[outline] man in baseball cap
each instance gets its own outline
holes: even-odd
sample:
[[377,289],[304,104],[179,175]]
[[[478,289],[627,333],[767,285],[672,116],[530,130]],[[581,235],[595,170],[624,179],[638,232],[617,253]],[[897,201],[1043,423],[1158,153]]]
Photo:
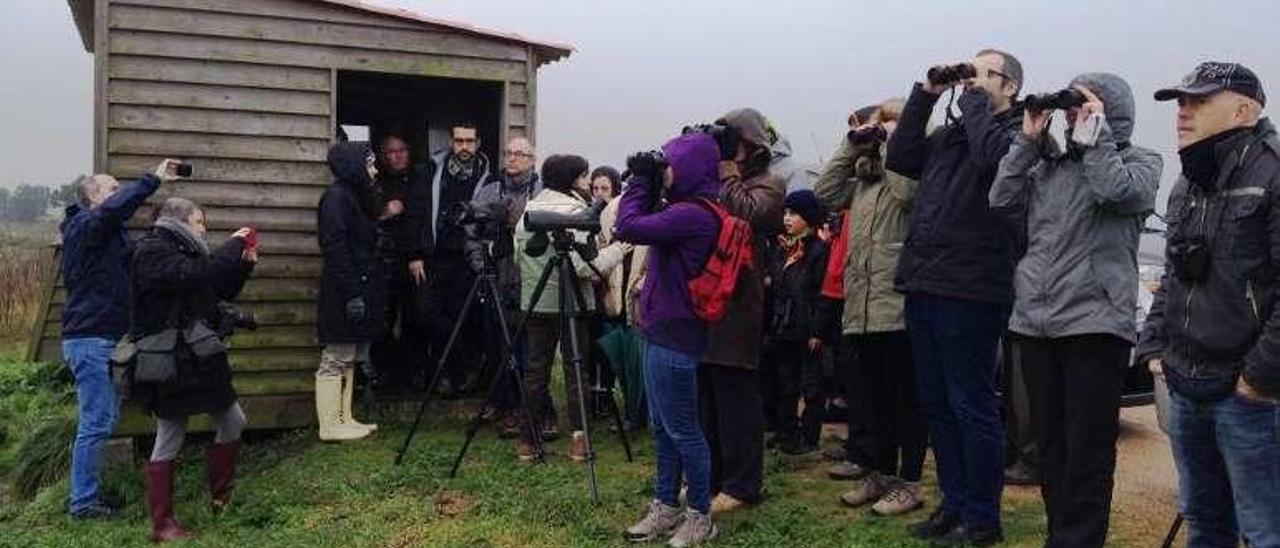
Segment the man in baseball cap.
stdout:
[[1169,198],[1167,213],[1166,273],[1149,314],[1135,355],[1158,377],[1164,378],[1170,389],[1170,439],[1180,478],[1181,510],[1190,526],[1188,546],[1235,546],[1242,536],[1249,546],[1280,546],[1280,466],[1280,438],[1276,434],[1280,392],[1280,308],[1272,290],[1280,280],[1280,258],[1272,256],[1280,244],[1280,141],[1270,120],[1261,117],[1266,97],[1256,73],[1237,63],[1203,62],[1177,86],[1156,91],[1155,100],[1178,100],[1177,131],[1182,173]]

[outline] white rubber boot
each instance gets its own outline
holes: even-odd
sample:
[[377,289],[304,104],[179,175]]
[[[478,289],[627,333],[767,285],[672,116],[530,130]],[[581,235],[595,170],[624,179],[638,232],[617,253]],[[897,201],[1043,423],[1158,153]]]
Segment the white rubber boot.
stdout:
[[341,417],[342,424],[347,426],[365,430],[369,432],[374,432],[378,430],[378,424],[367,424],[358,422],[354,417],[352,410],[355,380],[353,368],[346,368],[343,375],[344,383],[342,394]]
[[369,431],[342,424],[342,376],[330,376],[316,375],[315,396],[319,439],[323,441],[338,441],[359,439],[369,435]]

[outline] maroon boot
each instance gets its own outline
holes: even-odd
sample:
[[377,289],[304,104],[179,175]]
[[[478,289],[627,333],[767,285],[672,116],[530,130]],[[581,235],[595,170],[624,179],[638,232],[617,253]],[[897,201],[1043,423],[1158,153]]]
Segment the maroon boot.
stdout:
[[152,521],[152,529],[151,540],[156,543],[191,537],[192,533],[185,530],[180,526],[174,517],[173,508],[173,477],[176,466],[174,461],[157,461],[148,463],[146,470],[147,480],[147,499]]
[[239,440],[231,442],[211,445],[208,452],[208,478],[212,509],[215,514],[219,513],[230,504],[234,483],[235,469],[241,444]]

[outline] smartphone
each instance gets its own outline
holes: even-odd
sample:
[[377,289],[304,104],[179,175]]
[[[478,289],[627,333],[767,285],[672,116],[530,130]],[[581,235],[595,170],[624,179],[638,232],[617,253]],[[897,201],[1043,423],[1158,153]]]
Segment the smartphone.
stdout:
[[193,176],[194,172],[194,166],[189,163],[184,162],[176,164],[176,169],[175,174],[179,177],[185,178],[189,178]]

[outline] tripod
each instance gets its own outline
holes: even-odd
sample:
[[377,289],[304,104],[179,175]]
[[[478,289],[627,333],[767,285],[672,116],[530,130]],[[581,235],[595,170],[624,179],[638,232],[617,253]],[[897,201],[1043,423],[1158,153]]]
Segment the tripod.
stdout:
[[466,430],[466,439],[450,470],[450,477],[456,477],[462,459],[479,429],[485,414],[496,398],[503,382],[509,380],[515,383],[520,404],[535,449],[534,458],[540,463],[544,456],[541,434],[535,423],[535,414],[525,391],[519,364],[512,355],[513,341],[519,329],[514,334],[509,330],[505,312],[499,298],[497,266],[487,245],[484,250],[484,267],[470,288],[460,313],[453,326],[445,347],[438,361],[436,369],[423,394],[412,426],[395,460],[395,465],[400,465],[420,425],[426,409],[443,375],[461,329],[465,324],[473,306],[478,301],[496,317],[496,324],[502,335],[502,343],[498,365],[499,371],[494,372],[484,401]]
[[[486,401],[477,412],[466,432],[466,438],[453,464],[449,477],[454,477],[480,426],[483,417],[503,380],[509,378],[517,380],[519,397],[529,433],[534,442],[536,460],[542,463],[544,455],[541,436],[533,408],[523,384],[520,370],[511,353],[514,338],[527,331],[527,324],[538,304],[553,273],[558,273],[559,297],[558,314],[561,324],[561,333],[568,333],[569,355],[564,357],[572,366],[578,389],[579,414],[583,428],[592,500],[598,502],[598,484],[595,472],[595,453],[591,441],[582,374],[583,358],[579,351],[579,310],[586,310],[585,301],[577,284],[576,272],[570,253],[576,246],[572,234],[566,231],[556,231],[553,236],[555,253],[544,268],[536,285],[527,309],[514,333],[507,331],[505,316],[497,299],[497,273],[490,253],[486,250],[486,267],[472,288],[443,353],[436,371],[424,394],[412,427],[395,461],[400,464],[419,426],[425,410],[450,354],[459,331],[480,288],[488,288],[503,334],[502,364],[506,370],[493,376]],[[608,403],[621,437],[628,462],[633,462],[632,451],[615,401],[610,397]]]

